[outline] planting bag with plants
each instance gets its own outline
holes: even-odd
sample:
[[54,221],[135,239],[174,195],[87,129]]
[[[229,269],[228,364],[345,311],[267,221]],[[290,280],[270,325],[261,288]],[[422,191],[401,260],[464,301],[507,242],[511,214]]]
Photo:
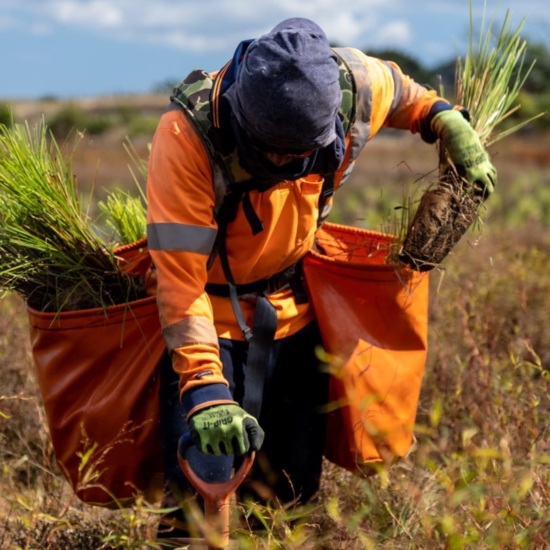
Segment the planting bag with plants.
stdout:
[[373,473],[377,464],[390,464],[407,453],[411,445],[417,407],[427,353],[428,275],[385,262],[394,238],[387,235],[325,222],[317,234],[316,247],[304,258],[304,269],[307,285],[320,327],[331,373],[328,427],[325,455],[331,461],[349,470]]
[[[150,501],[154,501],[162,487],[162,458],[158,424],[159,420],[158,397],[159,378],[156,368],[166,347],[161,332],[155,296],[109,307],[56,313],[40,312],[28,307],[32,352],[57,462],[78,497],[87,503],[113,507],[130,505],[139,491]],[[121,266],[130,276],[144,277],[150,262],[145,240],[115,250]]]

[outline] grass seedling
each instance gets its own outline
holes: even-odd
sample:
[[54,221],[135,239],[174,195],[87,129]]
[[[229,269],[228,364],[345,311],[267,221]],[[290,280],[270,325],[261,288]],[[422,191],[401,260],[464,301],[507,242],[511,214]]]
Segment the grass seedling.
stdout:
[[[464,61],[458,57],[456,68],[456,103],[468,109],[472,126],[479,136],[482,144],[486,147],[515,132],[545,113],[541,113],[517,124],[500,130],[500,126],[520,107],[517,102],[518,95],[534,66],[523,67],[527,43],[519,36],[524,20],[515,28],[511,24],[510,12],[507,11],[499,32],[495,34],[493,30],[498,8],[486,29],[485,5],[479,38],[474,37],[472,7],[470,1],[470,34],[468,51]],[[442,174],[427,187],[421,199],[416,205],[416,212],[408,211],[410,223],[404,232],[401,226],[396,234],[400,245],[401,257],[409,264],[420,270],[428,270],[438,266],[472,225],[481,221],[480,216],[486,198],[472,193],[473,185],[460,176],[450,161],[451,169]]]

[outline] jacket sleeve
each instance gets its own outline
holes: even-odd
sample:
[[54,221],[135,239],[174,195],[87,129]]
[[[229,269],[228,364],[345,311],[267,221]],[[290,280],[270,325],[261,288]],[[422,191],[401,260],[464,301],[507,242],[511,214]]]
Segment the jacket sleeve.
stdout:
[[180,388],[184,407],[188,414],[211,404],[234,402],[222,373],[217,338],[210,301],[204,289],[207,279],[207,262],[217,234],[217,226],[213,214],[215,201],[210,163],[200,139],[182,111],[172,110],[162,116],[151,146],[147,187],[148,209],[148,245],[155,268],[157,280],[157,299],[163,333],[175,369],[180,375]]
[[402,72],[398,65],[390,61],[384,61],[358,52],[366,70],[366,76],[357,78],[359,85],[364,84],[370,85],[371,91],[370,98],[372,102],[370,123],[371,127],[371,138],[383,126],[391,128],[408,130],[414,133],[419,133],[424,140],[432,144],[436,139],[431,127],[431,120],[439,112],[453,108],[448,101],[438,96],[436,91],[427,89]]

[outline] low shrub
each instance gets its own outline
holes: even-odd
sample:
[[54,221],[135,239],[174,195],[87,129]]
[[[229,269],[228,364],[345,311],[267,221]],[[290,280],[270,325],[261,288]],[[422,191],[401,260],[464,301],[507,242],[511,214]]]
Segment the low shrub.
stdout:
[[47,121],[48,126],[56,138],[65,138],[74,131],[85,132],[94,135],[98,135],[103,133],[110,129],[113,125],[113,121],[108,117],[94,115],[73,104],[69,104],[64,107]]

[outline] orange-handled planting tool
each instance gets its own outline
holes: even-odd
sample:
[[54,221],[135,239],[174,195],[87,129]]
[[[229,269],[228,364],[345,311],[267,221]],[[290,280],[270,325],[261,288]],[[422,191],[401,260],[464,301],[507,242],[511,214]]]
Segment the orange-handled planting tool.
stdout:
[[189,544],[190,549],[203,549],[221,550],[229,547],[236,548],[234,541],[229,541],[229,500],[251,469],[255,456],[254,452],[245,456],[243,462],[233,477],[224,483],[208,483],[199,478],[192,469],[186,458],[187,451],[193,445],[190,436],[184,436],[180,441],[178,449],[178,459],[180,467],[191,484],[202,497],[204,501],[205,515],[204,539],[180,539],[181,543]]

